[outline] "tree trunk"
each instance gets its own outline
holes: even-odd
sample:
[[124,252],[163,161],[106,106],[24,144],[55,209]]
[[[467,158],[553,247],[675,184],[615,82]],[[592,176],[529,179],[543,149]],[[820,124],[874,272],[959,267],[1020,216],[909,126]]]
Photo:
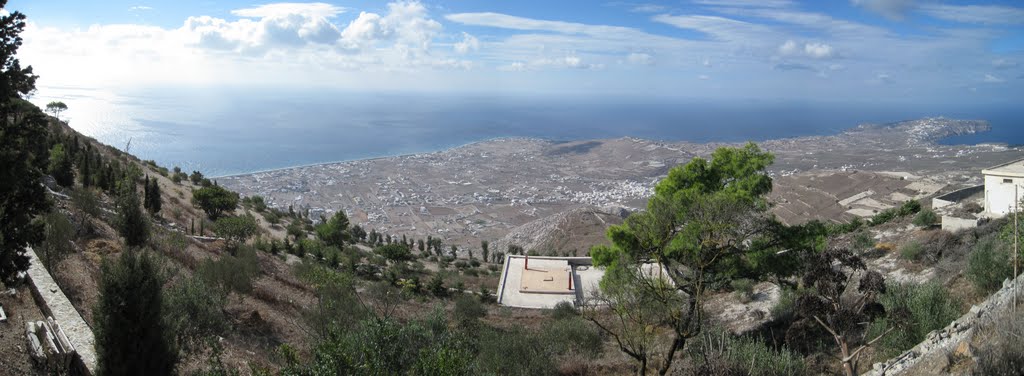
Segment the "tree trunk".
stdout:
[[856,376],[856,374],[849,355],[849,346],[845,338],[838,338],[842,355],[844,372],[845,372],[846,376]]

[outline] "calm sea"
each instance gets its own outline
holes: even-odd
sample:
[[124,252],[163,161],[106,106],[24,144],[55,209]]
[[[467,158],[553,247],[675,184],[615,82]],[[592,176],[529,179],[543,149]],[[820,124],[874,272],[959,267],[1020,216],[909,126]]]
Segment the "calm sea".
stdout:
[[113,91],[75,88],[41,88],[31,100],[39,105],[61,99],[71,108],[61,116],[76,130],[122,150],[130,144],[130,152],[144,159],[153,159],[165,167],[180,166],[186,171],[199,170],[212,177],[318,163],[432,151],[496,137],[519,136],[559,140],[572,140],[628,136],[671,141],[756,141],[785,137],[832,134],[864,122],[888,122],[930,116],[982,119],[992,121],[994,130],[987,134],[947,139],[945,143],[999,142],[1024,145],[1024,109],[1004,107],[957,108],[948,106],[856,105],[845,103],[781,103],[746,101],[725,103],[688,100],[643,100],[628,98],[596,98],[578,99],[553,96],[493,96],[222,89],[161,89]]

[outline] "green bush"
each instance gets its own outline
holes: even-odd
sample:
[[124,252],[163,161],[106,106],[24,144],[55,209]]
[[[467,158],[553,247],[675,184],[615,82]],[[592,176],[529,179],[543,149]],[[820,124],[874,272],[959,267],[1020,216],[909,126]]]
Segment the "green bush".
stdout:
[[999,289],[1005,279],[1010,277],[1013,271],[1010,259],[1012,253],[1001,240],[993,236],[988,236],[979,240],[970,255],[966,272],[967,277],[979,291],[987,294]]
[[865,250],[871,248],[875,245],[875,241],[869,230],[863,230],[854,235],[852,241],[854,247],[858,250]]
[[577,317],[579,313],[575,306],[571,302],[563,301],[556,304],[553,309],[548,312],[553,319],[558,320],[569,319]]
[[57,271],[56,267],[58,263],[69,255],[73,250],[74,245],[72,242],[75,236],[75,231],[74,227],[64,214],[59,211],[55,210],[47,213],[42,218],[45,240],[39,245],[34,248],[43,264],[52,274]]
[[753,298],[753,289],[755,285],[755,281],[745,278],[733,280],[730,283],[731,288],[735,293],[740,302],[744,303],[749,303]]
[[600,331],[590,323],[579,317],[570,317],[550,322],[543,327],[540,335],[545,345],[549,347],[548,353],[560,355],[573,354],[581,355],[587,358],[595,358],[601,354],[604,340]]
[[259,261],[255,250],[251,247],[242,245],[238,249],[235,256],[225,255],[218,260],[214,261],[210,259],[204,260],[196,270],[196,274],[206,283],[211,286],[215,286],[226,291],[234,291],[240,293],[248,293],[252,291],[253,281],[259,272]]
[[227,321],[223,311],[226,301],[225,291],[210,285],[202,279],[197,277],[192,277],[180,281],[166,290],[163,309],[165,320],[175,334],[178,343],[186,349],[194,347],[202,343],[204,339],[224,333],[228,327]]
[[867,338],[871,340],[891,328],[896,328],[876,343],[881,358],[889,358],[897,355],[923,341],[929,332],[943,328],[961,315],[961,302],[952,296],[947,288],[937,283],[920,285],[906,284],[888,286],[886,293],[878,299],[885,308],[887,316],[877,320],[869,326]]
[[752,375],[756,376],[795,375],[811,374],[802,356],[785,348],[774,349],[758,339],[745,337],[734,337],[728,333],[719,329],[711,329],[691,346],[687,346],[687,350],[694,364],[690,374],[699,375]]
[[481,318],[485,316],[487,312],[481,302],[469,295],[461,295],[455,299],[455,305],[453,313],[454,318],[460,325],[467,326],[473,325]]
[[536,375],[553,375],[556,369],[553,357],[548,353],[549,349],[537,335],[521,329],[502,330],[488,327],[483,327],[478,334],[478,351],[475,364],[480,374],[529,376]]
[[771,309],[771,315],[774,320],[783,321],[789,321],[794,317],[796,300],[799,296],[798,292],[793,289],[785,287],[781,287],[780,292],[780,297],[778,301]]
[[915,225],[921,227],[928,227],[939,223],[941,219],[939,217],[932,209],[926,209],[919,212],[914,218],[912,222]]
[[923,248],[920,242],[916,241],[912,241],[905,244],[900,250],[900,258],[908,260],[916,260],[922,255]]

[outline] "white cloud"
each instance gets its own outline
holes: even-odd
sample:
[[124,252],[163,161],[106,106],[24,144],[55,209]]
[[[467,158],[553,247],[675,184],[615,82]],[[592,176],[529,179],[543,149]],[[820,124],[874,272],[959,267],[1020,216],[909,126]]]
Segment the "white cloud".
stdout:
[[137,6],[133,6],[128,9],[131,11],[143,11],[152,10],[153,8],[149,6],[139,5]]
[[828,58],[833,56],[833,48],[829,45],[821,43],[807,43],[804,47],[804,51],[806,55],[815,58]]
[[850,0],[854,5],[863,7],[869,10],[880,14],[891,19],[902,20],[905,16],[906,12],[915,6],[915,0]]
[[734,41],[755,40],[759,39],[765,33],[771,33],[771,30],[764,26],[743,21],[717,16],[695,15],[681,15],[677,16],[664,14],[653,17],[654,21],[684,29],[695,30],[709,35],[713,38],[723,41]]
[[713,66],[712,62],[709,59],[705,58],[702,63],[703,66],[709,68]]
[[989,83],[1002,83],[1006,81],[1003,79],[990,74],[985,74],[983,80],[984,82]]
[[455,44],[454,47],[455,51],[461,54],[465,54],[471,52],[479,50],[480,46],[479,40],[473,36],[463,31],[463,40]]
[[779,54],[786,56],[804,56],[817,59],[829,58],[834,56],[834,50],[830,45],[822,43],[811,42],[800,44],[792,40],[788,40],[778,47]]
[[1024,24],[1024,8],[996,5],[952,5],[928,4],[921,6],[921,10],[926,14],[933,17],[945,20],[963,23],[988,24]]
[[653,64],[653,58],[651,55],[644,53],[630,53],[627,57],[627,61],[633,64],[648,65]]
[[700,75],[699,74],[698,79],[703,80],[709,80],[710,78],[710,76],[706,75]]

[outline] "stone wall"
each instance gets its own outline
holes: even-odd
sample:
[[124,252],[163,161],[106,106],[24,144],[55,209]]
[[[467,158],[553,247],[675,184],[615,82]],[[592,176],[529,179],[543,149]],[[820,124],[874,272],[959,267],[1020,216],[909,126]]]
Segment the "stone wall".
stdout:
[[64,332],[76,351],[77,355],[74,360],[72,374],[93,375],[95,371],[97,362],[95,353],[93,332],[44,267],[35,252],[30,247],[27,253],[30,258],[30,266],[27,274],[33,296],[43,313],[55,320]]

